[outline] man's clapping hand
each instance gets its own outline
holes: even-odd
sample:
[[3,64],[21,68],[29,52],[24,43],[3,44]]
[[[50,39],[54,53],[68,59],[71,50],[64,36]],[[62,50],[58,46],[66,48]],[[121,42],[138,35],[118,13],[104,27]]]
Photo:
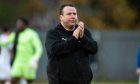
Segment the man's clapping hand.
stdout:
[[77,39],[82,38],[84,34],[84,24],[81,20],[78,24],[78,26],[73,33],[73,36]]

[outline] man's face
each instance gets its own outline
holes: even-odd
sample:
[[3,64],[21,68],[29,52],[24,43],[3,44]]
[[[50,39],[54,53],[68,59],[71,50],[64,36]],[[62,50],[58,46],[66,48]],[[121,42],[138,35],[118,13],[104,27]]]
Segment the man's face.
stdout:
[[75,25],[78,19],[77,16],[77,11],[75,7],[65,6],[67,7],[64,7],[63,11],[62,9],[63,13],[64,14],[60,15],[60,19],[63,24],[69,27],[71,27]]
[[19,30],[24,28],[25,26],[22,20],[18,19],[20,20],[17,20],[16,25],[17,29],[19,29]]

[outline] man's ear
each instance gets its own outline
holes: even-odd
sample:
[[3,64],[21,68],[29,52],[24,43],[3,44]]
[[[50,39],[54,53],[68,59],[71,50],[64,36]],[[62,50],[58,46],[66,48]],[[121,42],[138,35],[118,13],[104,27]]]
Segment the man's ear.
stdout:
[[60,15],[60,20],[64,19],[63,18],[63,15]]

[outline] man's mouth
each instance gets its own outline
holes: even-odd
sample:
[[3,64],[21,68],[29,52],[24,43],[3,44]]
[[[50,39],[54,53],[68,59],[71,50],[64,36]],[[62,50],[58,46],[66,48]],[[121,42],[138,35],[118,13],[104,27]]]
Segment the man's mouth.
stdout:
[[75,23],[77,21],[73,20],[70,20],[71,23]]

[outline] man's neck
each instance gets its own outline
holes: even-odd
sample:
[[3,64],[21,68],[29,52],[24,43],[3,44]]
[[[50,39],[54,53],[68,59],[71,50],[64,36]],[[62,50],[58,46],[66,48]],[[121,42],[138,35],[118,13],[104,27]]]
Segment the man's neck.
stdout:
[[61,22],[61,24],[65,30],[66,29],[68,31],[73,31],[75,28],[73,26],[71,27],[66,26],[66,25]]
[[9,32],[4,32],[4,34],[9,35],[11,33]]
[[24,27],[20,29],[17,31],[21,31],[20,32],[25,30],[27,27]]

